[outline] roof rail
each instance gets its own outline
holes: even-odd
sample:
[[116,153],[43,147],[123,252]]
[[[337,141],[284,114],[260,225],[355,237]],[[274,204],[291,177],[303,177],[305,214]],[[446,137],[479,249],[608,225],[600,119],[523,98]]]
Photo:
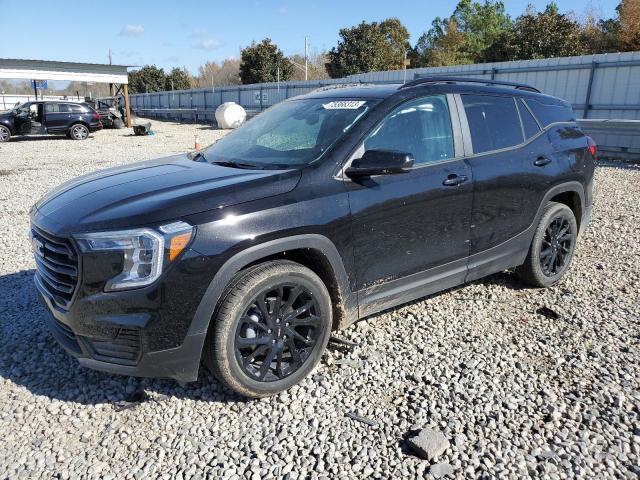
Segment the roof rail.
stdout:
[[525,84],[513,82],[474,78],[455,77],[441,76],[433,76],[429,77],[419,78],[404,84],[400,87],[400,89],[413,87],[426,84],[447,83],[451,84],[468,83],[475,83],[488,85],[509,86],[517,89],[540,93],[541,91],[532,86]]

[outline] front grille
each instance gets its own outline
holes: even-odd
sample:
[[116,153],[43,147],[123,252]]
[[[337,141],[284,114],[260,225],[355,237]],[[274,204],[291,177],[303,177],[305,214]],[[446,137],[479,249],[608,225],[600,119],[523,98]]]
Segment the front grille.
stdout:
[[78,256],[73,246],[69,240],[54,236],[32,225],[31,236],[36,264],[36,284],[42,294],[48,298],[57,306],[65,310],[69,307],[77,286],[79,266]]
[[88,339],[92,350],[92,355],[95,359],[115,363],[127,365],[133,365],[137,363],[141,352],[139,331],[132,329],[120,329],[115,339],[111,340],[106,340]]

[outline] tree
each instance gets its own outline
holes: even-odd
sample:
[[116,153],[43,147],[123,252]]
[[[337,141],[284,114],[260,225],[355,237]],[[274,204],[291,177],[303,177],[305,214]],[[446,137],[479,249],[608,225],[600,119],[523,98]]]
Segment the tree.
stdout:
[[379,70],[401,69],[404,65],[405,56],[410,47],[408,40],[409,34],[406,28],[397,18],[389,18],[379,23],[375,22],[369,23],[363,22],[354,27],[341,29],[339,33],[340,37],[337,47],[332,48],[329,52],[326,67],[328,74],[333,78],[338,78],[353,74]]
[[587,14],[582,26],[582,41],[585,46],[585,53],[590,54],[595,54],[621,51],[622,45],[619,36],[620,23],[618,19],[600,19],[591,9]]
[[624,50],[629,51],[640,50],[640,0],[623,0],[617,8],[619,16],[619,27],[618,36]]
[[484,52],[500,35],[512,27],[512,22],[505,10],[503,2],[486,0],[482,3],[465,0],[461,0],[457,5],[452,15],[448,18],[436,17],[432,23],[431,28],[420,36],[411,54],[411,63],[413,67],[432,66],[474,63],[485,61]]
[[456,21],[452,18],[445,21],[442,19],[436,18],[433,23],[431,29],[420,37],[415,48],[410,52],[411,66],[414,67],[455,65],[473,63],[464,50],[466,38],[464,34],[459,29]]
[[174,67],[169,74],[166,75],[165,85],[164,90],[183,90],[191,88],[191,76],[186,68],[181,69],[176,67]]
[[[329,78],[325,65],[328,61],[328,57],[326,52],[322,52],[318,53],[311,53],[308,57],[308,66],[307,71],[309,80],[320,80]],[[290,60],[302,67],[304,66],[304,56],[300,54],[295,54],[290,56]],[[300,68],[296,67],[292,76],[292,80],[304,80],[304,71]]]
[[240,60],[236,59],[226,59],[220,63],[213,61],[208,61],[198,69],[198,75],[194,80],[197,87],[207,87],[216,86],[235,85],[240,84]]
[[556,3],[549,3],[544,12],[538,13],[530,10],[517,18],[513,28],[503,34],[485,51],[485,58],[489,61],[524,60],[577,55],[582,55],[585,51],[582,33],[579,24],[564,14],[560,14]]
[[140,93],[164,91],[166,88],[166,75],[163,69],[159,68],[154,65],[147,65],[136,71],[131,72],[128,74],[129,82],[129,89],[131,93]]
[[241,53],[240,74],[240,78],[243,84],[271,82],[288,80],[292,77],[294,67],[284,55],[280,49],[267,37],[259,43],[254,42],[249,46],[243,49]]

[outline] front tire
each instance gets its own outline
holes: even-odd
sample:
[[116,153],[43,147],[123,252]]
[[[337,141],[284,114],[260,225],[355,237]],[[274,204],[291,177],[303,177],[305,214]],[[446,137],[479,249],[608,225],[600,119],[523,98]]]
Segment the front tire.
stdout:
[[524,281],[534,286],[546,288],[556,284],[566,273],[572,261],[577,239],[578,231],[576,219],[571,209],[566,205],[554,202],[550,202],[545,208],[537,228],[524,264],[516,269],[516,274]]
[[295,262],[277,260],[254,266],[240,273],[230,284],[209,330],[203,357],[205,365],[224,385],[243,395],[256,398],[272,395],[287,389],[296,384],[309,374],[319,362],[329,340],[332,322],[332,312],[330,296],[324,283],[314,272]]
[[89,130],[87,126],[83,124],[78,123],[71,126],[68,133],[69,137],[73,140],[77,140],[78,141],[87,139],[89,135]]
[[9,141],[11,137],[11,132],[9,128],[3,125],[0,125],[0,143]]

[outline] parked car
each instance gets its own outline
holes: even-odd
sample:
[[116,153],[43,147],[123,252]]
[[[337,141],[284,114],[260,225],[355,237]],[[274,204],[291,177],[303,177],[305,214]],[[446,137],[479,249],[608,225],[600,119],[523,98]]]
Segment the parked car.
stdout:
[[320,360],[332,330],[342,329],[361,318],[509,268],[533,287],[553,286],[567,273],[580,235],[590,219],[596,146],[575,121],[570,105],[525,85],[451,78],[433,78],[395,85],[323,89],[277,104],[203,151],[118,167],[77,178],[42,198],[31,210],[31,235],[36,261],[35,283],[50,313],[49,324],[57,341],[84,366],[127,375],[173,378],[181,382],[196,381],[201,360],[228,388],[255,398],[286,390],[309,374]]
[[0,112],[0,142],[9,141],[12,136],[36,134],[65,134],[73,140],[85,140],[90,133],[102,129],[99,114],[91,107],[83,103],[60,101],[36,101],[23,103],[6,112]]
[[121,103],[121,97],[117,97],[89,98],[85,98],[85,103],[87,104],[97,111],[100,117],[100,120],[104,128],[110,128],[121,129],[125,127],[125,114],[124,107]]

